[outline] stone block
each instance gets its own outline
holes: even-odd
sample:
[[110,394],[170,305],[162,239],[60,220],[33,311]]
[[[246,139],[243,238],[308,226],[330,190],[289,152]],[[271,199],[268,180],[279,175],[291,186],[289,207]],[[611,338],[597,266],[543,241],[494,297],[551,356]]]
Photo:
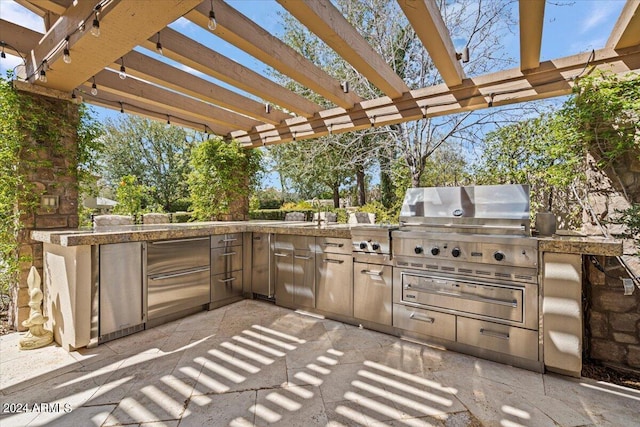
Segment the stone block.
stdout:
[[609,333],[609,323],[607,317],[605,313],[591,311],[589,317],[589,325],[592,337],[599,338],[606,338]]
[[595,339],[591,341],[591,347],[590,354],[591,358],[598,360],[623,364],[625,363],[626,353],[626,346],[606,340],[599,340]]
[[[587,276],[590,284],[594,286],[602,286],[606,284],[606,277],[603,272],[599,271],[592,262],[587,262]],[[601,259],[598,260],[602,263]]]
[[636,335],[617,332],[613,333],[614,340],[615,342],[623,344],[638,344],[639,342],[638,338]]
[[627,362],[628,366],[635,368],[640,368],[640,346],[630,345],[628,348]]
[[609,311],[617,313],[624,313],[629,311],[637,306],[635,298],[623,295],[623,289],[620,287],[619,289],[613,290],[602,288],[594,288],[593,290],[591,303],[594,310],[599,311]]
[[638,327],[638,323],[640,320],[640,313],[625,313],[623,314],[613,313],[609,316],[610,320],[609,321],[611,326],[614,331],[625,332],[635,332]]
[[72,215],[68,217],[68,227],[71,228],[78,228],[79,224],[79,219],[78,215]]
[[30,309],[27,305],[27,307],[19,307],[17,310],[17,316],[16,321],[14,326],[18,332],[22,332],[27,330],[29,328],[26,328],[22,326],[22,322],[28,318],[30,313]]
[[68,221],[66,216],[59,216],[55,215],[57,216],[39,217],[36,218],[36,229],[61,228],[68,228]]
[[29,300],[30,298],[29,293],[29,289],[27,288],[18,288],[17,295],[17,299],[16,303],[17,307],[28,307]]

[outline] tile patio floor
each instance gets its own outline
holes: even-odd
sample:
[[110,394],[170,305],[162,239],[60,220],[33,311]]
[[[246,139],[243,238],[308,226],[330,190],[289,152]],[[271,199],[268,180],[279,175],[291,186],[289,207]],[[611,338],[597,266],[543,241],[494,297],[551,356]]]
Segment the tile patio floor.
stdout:
[[[22,353],[17,349],[20,333],[0,336],[0,426],[114,426],[118,425],[163,426],[431,426],[588,426],[593,425],[640,426],[640,391],[585,379],[579,380],[551,374],[544,375],[464,355],[404,341],[391,336],[297,313],[265,302],[245,300],[226,307],[202,313],[89,349],[68,353],[55,345]],[[40,412],[6,413],[12,404],[39,404]]]

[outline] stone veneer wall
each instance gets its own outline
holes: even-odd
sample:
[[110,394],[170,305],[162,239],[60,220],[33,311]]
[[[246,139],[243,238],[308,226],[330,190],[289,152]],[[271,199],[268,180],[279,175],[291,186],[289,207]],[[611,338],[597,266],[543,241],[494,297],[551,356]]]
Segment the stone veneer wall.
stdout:
[[58,196],[59,202],[57,209],[48,209],[38,208],[35,212],[23,215],[21,221],[23,227],[18,237],[20,255],[29,257],[31,261],[21,263],[19,281],[11,292],[12,306],[9,315],[9,322],[19,331],[25,330],[21,323],[29,316],[29,299],[27,279],[31,265],[35,266],[43,278],[43,246],[41,242],[34,241],[29,237],[33,229],[54,229],[77,228],[79,224],[78,212],[77,153],[77,136],[75,131],[79,120],[79,110],[77,105],[67,100],[23,92],[22,95],[32,97],[33,101],[44,105],[48,111],[55,112],[67,120],[67,128],[72,131],[63,135],[60,141],[43,141],[36,138],[24,129],[25,135],[23,157],[26,161],[36,160],[43,165],[25,172],[29,181],[34,183],[36,193]]
[[640,289],[636,289],[632,295],[624,295],[622,281],[616,277],[629,277],[625,270],[615,257],[596,257],[607,273],[598,271],[586,256],[585,261],[585,280],[586,310],[585,325],[586,331],[585,344],[586,356],[590,359],[640,370]]

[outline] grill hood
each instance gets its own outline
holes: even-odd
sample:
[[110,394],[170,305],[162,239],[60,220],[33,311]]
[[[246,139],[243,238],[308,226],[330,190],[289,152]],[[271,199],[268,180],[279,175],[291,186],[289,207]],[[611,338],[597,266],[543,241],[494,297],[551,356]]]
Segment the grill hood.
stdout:
[[407,190],[400,214],[400,226],[405,227],[420,227],[435,231],[452,231],[488,234],[513,234],[526,236],[530,235],[530,208],[529,185],[487,185],[483,186],[440,187],[411,188]]

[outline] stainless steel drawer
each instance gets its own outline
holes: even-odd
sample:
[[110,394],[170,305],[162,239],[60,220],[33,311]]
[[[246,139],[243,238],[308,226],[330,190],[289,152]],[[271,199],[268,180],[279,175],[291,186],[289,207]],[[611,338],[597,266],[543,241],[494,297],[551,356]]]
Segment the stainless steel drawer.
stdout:
[[407,331],[419,333],[423,335],[436,337],[452,341],[456,340],[456,320],[454,315],[416,308],[398,304],[393,304],[393,326]]
[[353,316],[353,259],[350,253],[348,255],[340,254],[323,253],[316,256],[316,308],[326,311],[350,317]]
[[149,242],[147,246],[147,275],[154,275],[206,266],[210,266],[209,255],[210,238],[206,237],[168,240]]
[[243,252],[243,246],[228,246],[230,247],[211,248],[211,256],[212,274],[214,275],[238,270],[242,270]]
[[207,266],[194,269],[151,276],[147,276],[148,292],[148,319],[151,320],[183,310],[200,306],[208,303],[210,298],[210,269],[208,265]]
[[352,244],[350,239],[339,238],[331,237],[316,237],[316,243],[318,247],[318,251],[321,252],[341,254],[352,255]]
[[392,267],[374,264],[355,262],[353,271],[354,279],[354,317],[386,325],[392,325]]
[[242,233],[226,233],[228,234],[216,235],[211,235],[211,248],[216,248],[234,246],[242,245],[243,241],[242,237]]
[[211,278],[211,301],[214,302],[220,301],[229,298],[241,296],[243,288],[243,275],[242,271],[233,271],[228,273],[213,275]]
[[530,330],[484,321],[458,316],[457,321],[457,341],[464,344],[532,360],[538,360],[538,332]]

